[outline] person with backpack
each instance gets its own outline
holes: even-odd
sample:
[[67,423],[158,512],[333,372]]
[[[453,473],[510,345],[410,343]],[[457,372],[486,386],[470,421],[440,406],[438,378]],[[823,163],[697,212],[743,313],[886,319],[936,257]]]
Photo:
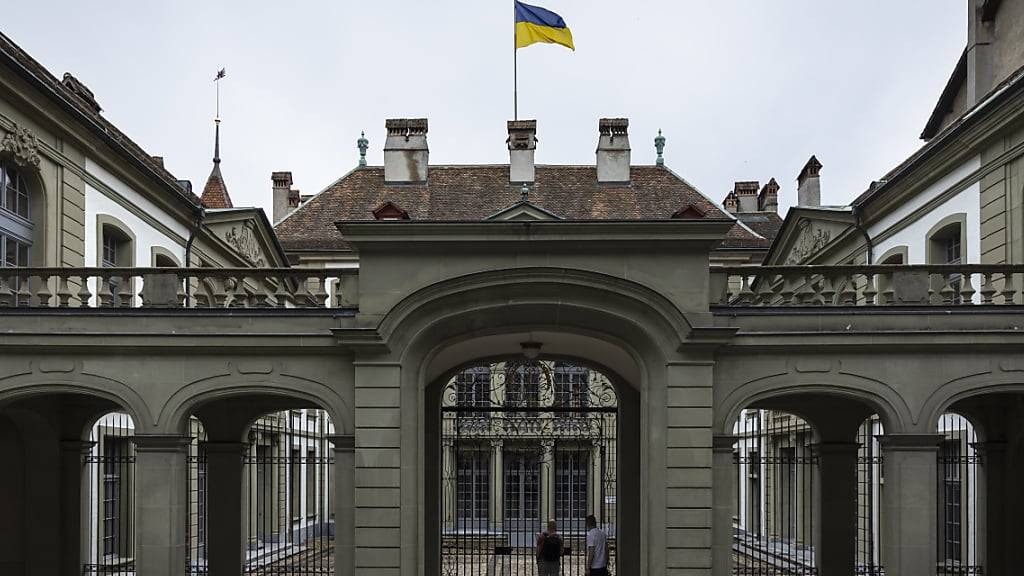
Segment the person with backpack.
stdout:
[[539,572],[539,576],[559,576],[560,568],[560,560],[563,550],[563,541],[557,530],[557,523],[553,519],[548,521],[546,531],[538,534],[536,549]]

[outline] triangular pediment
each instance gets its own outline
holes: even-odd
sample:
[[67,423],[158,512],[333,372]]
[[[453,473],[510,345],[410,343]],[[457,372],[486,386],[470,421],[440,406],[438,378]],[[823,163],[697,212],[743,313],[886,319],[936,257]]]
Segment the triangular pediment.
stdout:
[[488,217],[487,220],[518,221],[527,221],[558,220],[563,219],[553,213],[537,206],[528,201],[520,201]]
[[218,210],[208,211],[204,228],[208,239],[218,250],[224,260],[223,265],[232,264],[245,267],[287,267],[287,259],[279,245],[273,231],[262,210],[255,208],[242,208],[238,209]]
[[764,263],[768,265],[792,265],[818,263],[830,263],[821,259],[831,246],[853,229],[853,220],[852,211],[847,208],[813,208],[799,207],[791,209]]

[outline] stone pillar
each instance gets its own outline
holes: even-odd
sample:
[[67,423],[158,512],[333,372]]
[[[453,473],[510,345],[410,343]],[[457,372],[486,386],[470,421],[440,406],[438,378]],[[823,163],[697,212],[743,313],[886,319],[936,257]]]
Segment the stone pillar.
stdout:
[[503,525],[503,519],[504,515],[503,506],[504,502],[503,495],[504,476],[503,457],[503,440],[491,440],[491,469],[490,498],[492,514],[491,515],[491,528],[496,529],[500,529]]
[[186,537],[188,511],[187,454],[190,440],[188,436],[168,435],[137,435],[133,437],[136,448],[136,570],[138,574],[148,576],[185,576],[188,544]]
[[882,508],[882,563],[887,574],[895,576],[927,576],[936,574],[937,502],[937,455],[943,436],[932,434],[888,434],[880,438],[884,462],[884,495]]
[[241,576],[244,555],[243,494],[243,460],[248,446],[243,442],[207,442],[202,445],[206,455],[207,476],[207,559],[210,573],[227,576]]
[[813,511],[813,534],[815,550],[815,564],[821,576],[854,576],[856,561],[857,521],[857,460],[859,443],[828,442],[812,445],[818,461],[814,486]]
[[334,458],[334,469],[336,493],[334,497],[335,525],[335,576],[354,576],[355,570],[355,437],[351,435],[329,435],[328,440],[333,444]]
[[975,530],[977,535],[979,562],[985,576],[1008,576],[1012,573],[1008,557],[1009,546],[1015,545],[1006,537],[1014,531],[1007,513],[1007,443],[991,441],[976,443],[974,447],[980,460],[976,509],[977,513]]
[[733,508],[733,494],[736,489],[735,483],[738,473],[734,455],[734,447],[738,436],[730,435],[715,435],[713,439],[712,538],[712,576],[731,576],[733,565],[733,517],[736,512]]
[[554,440],[543,440],[541,443],[543,452],[540,470],[542,524],[541,522],[542,530],[546,530],[546,522],[555,517],[555,465]]
[[60,465],[60,507],[61,511],[60,534],[61,541],[60,560],[61,576],[80,576],[86,553],[86,542],[82,535],[88,535],[88,516],[84,513],[84,505],[88,500],[85,481],[86,457],[92,449],[94,442],[72,440],[61,442]]

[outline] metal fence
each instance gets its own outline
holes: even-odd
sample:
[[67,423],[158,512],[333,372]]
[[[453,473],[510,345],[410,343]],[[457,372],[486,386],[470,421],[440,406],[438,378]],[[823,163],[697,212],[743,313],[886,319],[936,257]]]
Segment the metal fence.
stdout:
[[93,427],[90,434],[91,448],[85,459],[89,498],[86,504],[88,530],[83,574],[90,576],[120,576],[134,573],[135,567],[135,453],[132,438],[134,434],[134,424],[130,416],[124,413],[111,413],[101,417]]
[[614,571],[616,563],[617,398],[610,382],[601,374],[582,366],[562,362],[512,360],[464,370],[449,383],[442,398],[441,573],[446,576],[534,575],[539,572],[537,545],[549,519],[554,519],[563,545],[557,573],[566,576],[588,575],[585,517],[594,515],[607,536],[610,568]]
[[791,414],[770,410],[745,410],[736,425],[737,445],[735,456],[737,474],[736,523],[734,530],[734,574],[748,576],[815,575],[814,546],[814,488],[817,460],[812,448],[812,431],[806,422]]
[[937,549],[937,574],[942,575],[974,575],[982,573],[978,558],[977,533],[977,496],[978,468],[982,464],[980,455],[974,450],[977,439],[974,428],[967,419],[957,414],[947,413],[940,417],[937,430],[944,438],[939,451],[937,477],[938,512]]
[[871,417],[864,421],[858,430],[856,441],[859,445],[857,459],[858,515],[856,551],[856,574],[867,576],[883,576],[885,572],[882,566],[881,553],[881,516],[882,490],[884,486],[884,468],[879,438],[883,433],[883,426],[877,417]]

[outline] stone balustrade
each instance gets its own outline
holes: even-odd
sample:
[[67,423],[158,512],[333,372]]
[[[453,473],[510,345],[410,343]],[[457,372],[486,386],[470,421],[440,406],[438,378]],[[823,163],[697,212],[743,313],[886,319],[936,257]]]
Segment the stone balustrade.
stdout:
[[735,266],[710,268],[709,303],[714,307],[722,307],[918,306],[1024,305],[1021,289],[1024,284],[1024,265],[994,265],[952,264],[948,265],[798,266]]
[[201,268],[0,268],[0,308],[121,308],[272,308],[295,309],[330,308],[353,308],[358,306],[358,269],[289,269]]

